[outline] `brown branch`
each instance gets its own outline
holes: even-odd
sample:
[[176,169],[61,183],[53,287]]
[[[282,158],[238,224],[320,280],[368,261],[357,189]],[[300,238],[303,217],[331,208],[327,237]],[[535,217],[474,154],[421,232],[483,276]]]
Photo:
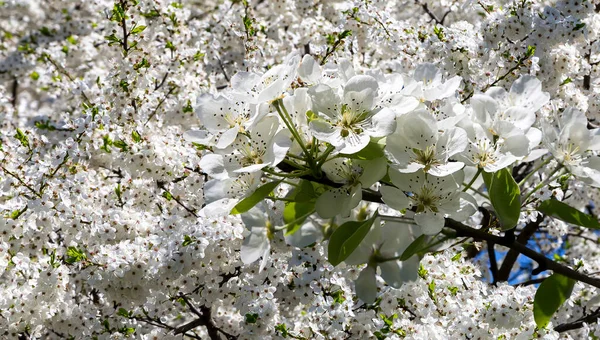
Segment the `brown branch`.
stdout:
[[600,317],[600,307],[592,313],[588,315],[581,317],[581,318],[571,322],[558,325],[553,329],[558,332],[563,332],[577,329],[582,328],[585,324],[596,323]]
[[445,14],[443,19],[442,20],[438,19],[436,15],[429,9],[427,4],[425,3],[420,3],[420,1],[419,0],[415,0],[415,2],[418,6],[420,4],[424,11],[436,24],[443,25],[443,21],[449,12]]
[[[519,255],[518,251],[514,249],[510,249],[504,258],[498,272],[498,276],[495,278],[497,282],[507,281],[509,277],[513,267]],[[536,218],[538,219],[534,222],[531,222],[526,225],[520,233],[516,239],[516,242],[522,244],[526,244],[528,240],[532,237],[539,227],[544,218],[544,216]]]
[[544,255],[533,250],[515,240],[511,241],[503,237],[493,235],[481,230],[475,229],[451,219],[446,219],[445,223],[445,227],[452,229],[457,231],[457,236],[468,236],[481,241],[490,241],[516,251],[537,262],[541,268],[553,271],[569,278],[586,283],[597,288],[600,288],[600,279],[588,276],[569,267],[554,261],[548,258]]
[[[600,289],[600,278],[594,278],[576,270],[547,258],[544,254],[539,253],[527,247],[525,243],[537,229],[543,220],[542,218],[528,224],[516,239],[509,237],[501,237],[490,234],[484,229],[475,229],[453,219],[445,218],[445,227],[455,230],[457,233],[457,237],[464,236],[470,237],[476,240],[489,242],[503,246],[508,248],[516,254],[521,254],[537,262],[539,266],[536,270],[538,273],[546,270],[550,270],[572,279],[586,283]],[[306,175],[299,178],[335,187],[341,187],[342,184],[333,182],[326,178],[317,178],[310,175]],[[381,194],[363,190],[362,195],[363,200],[376,203],[382,203]],[[285,163],[281,163],[276,166],[281,170],[289,172],[295,169]],[[511,270],[515,262],[509,265]],[[509,266],[505,258],[506,267]]]
[[513,285],[516,286],[527,286],[541,283],[549,277],[544,277],[542,278],[538,278],[529,280],[515,284]]

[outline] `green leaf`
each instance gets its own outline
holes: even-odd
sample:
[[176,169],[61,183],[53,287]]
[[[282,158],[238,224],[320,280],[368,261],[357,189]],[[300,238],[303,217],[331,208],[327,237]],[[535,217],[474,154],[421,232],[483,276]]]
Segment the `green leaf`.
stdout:
[[128,147],[125,141],[121,140],[117,140],[113,142],[113,145],[118,148],[121,149],[122,152],[124,152],[128,150]]
[[16,130],[16,134],[13,136],[18,140],[19,140],[22,146],[29,148],[30,144],[27,136],[23,131],[18,128]]
[[36,80],[38,80],[40,76],[38,72],[34,71],[30,74],[30,78],[35,81]]
[[418,252],[422,250],[427,242],[427,236],[425,235],[421,235],[410,244],[404,251],[401,256],[399,260],[401,261],[405,261],[407,260]]
[[572,82],[572,79],[569,77],[568,77],[559,85],[562,86],[568,84]]
[[298,230],[309,215],[310,216],[315,210],[315,201],[309,201],[307,202],[291,202],[287,203],[284,209],[283,217],[286,224],[286,231],[285,235],[287,236],[292,234]]
[[384,156],[384,151],[385,144],[380,144],[376,142],[371,141],[367,146],[358,152],[350,155],[346,155],[342,154],[342,156],[355,159],[366,160],[371,160],[379,158]]
[[87,257],[84,252],[76,248],[76,247],[71,246],[69,247],[68,248],[67,253],[64,259],[65,263],[72,264],[85,260]]
[[329,241],[328,250],[328,260],[332,265],[336,266],[347,258],[359,245],[364,238],[368,233],[378,213],[375,213],[371,218],[365,221],[353,221],[347,222],[339,226],[332,234]]
[[569,223],[593,229],[600,229],[600,222],[594,217],[584,213],[562,202],[555,199],[549,199],[541,202],[537,209],[539,211],[547,215]]
[[576,31],[584,28],[587,25],[584,23],[580,23],[576,24],[573,30],[574,31]]
[[163,197],[169,201],[171,201],[173,198],[172,194],[168,191],[165,190],[162,194],[162,198]]
[[150,64],[146,58],[142,58],[142,60],[141,61],[133,65],[134,70],[138,70],[141,68],[146,68],[150,67]]
[[274,181],[265,184],[258,188],[249,196],[240,201],[230,212],[232,214],[238,214],[246,212],[252,208],[266,197],[279,185],[281,181]]
[[141,135],[135,130],[133,130],[132,133],[132,140],[133,138],[134,142],[139,143],[142,139],[141,140]]
[[275,326],[276,335],[278,333],[284,338],[286,338],[289,334],[287,330],[286,325],[283,323]]
[[117,315],[127,318],[129,318],[129,313],[126,309],[122,308],[119,308],[117,314]]
[[534,56],[536,50],[536,46],[534,46],[528,45],[527,48],[526,57],[529,58],[533,56]]
[[143,32],[146,28],[146,26],[140,25],[141,26],[137,26],[132,29],[130,33],[133,35],[136,34]]
[[564,302],[568,299],[571,294],[576,281],[559,274],[554,273],[541,283],[535,295],[533,312],[536,325],[540,328],[546,327],[552,316]]
[[259,317],[259,315],[255,313],[249,313],[245,314],[245,319],[246,323],[251,324],[252,324],[256,323]]
[[490,198],[493,207],[500,221],[502,230],[508,230],[514,228],[517,224],[519,219],[521,206],[520,199],[520,190],[518,185],[513,178],[510,170],[505,168],[493,173],[482,172],[483,176]]
[[313,186],[312,182],[305,180],[301,180],[298,186],[286,197],[292,199],[296,202],[305,202],[315,200],[318,196]]
[[121,39],[116,36],[115,34],[113,34],[105,36],[105,41],[106,39],[109,43],[107,44],[110,46],[117,44],[119,44],[121,43]]
[[49,28],[44,26],[45,27],[43,27],[39,30],[42,35],[50,37],[54,35],[53,34]]
[[189,245],[195,242],[196,242],[196,240],[195,238],[188,235],[184,235],[184,242],[182,244],[184,247]]

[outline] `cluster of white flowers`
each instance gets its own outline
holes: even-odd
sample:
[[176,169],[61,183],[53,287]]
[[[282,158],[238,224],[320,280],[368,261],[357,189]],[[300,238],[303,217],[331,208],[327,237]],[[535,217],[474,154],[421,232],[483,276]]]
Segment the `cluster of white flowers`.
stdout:
[[[429,339],[589,338],[600,337],[597,273],[600,269],[596,218],[600,183],[600,0],[511,1],[241,0],[86,0],[0,0],[0,339],[279,339]],[[535,285],[548,276],[548,269],[579,281],[545,328],[538,317]],[[520,253],[534,258],[532,263],[516,257]]]

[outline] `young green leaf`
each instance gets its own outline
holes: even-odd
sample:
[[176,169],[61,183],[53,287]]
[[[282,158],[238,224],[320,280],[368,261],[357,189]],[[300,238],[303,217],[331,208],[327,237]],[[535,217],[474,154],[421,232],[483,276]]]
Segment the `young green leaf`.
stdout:
[[310,181],[305,180],[301,180],[298,185],[286,198],[292,199],[296,202],[306,202],[311,200],[315,200],[318,196],[315,192],[313,185]]
[[407,260],[417,253],[423,249],[427,242],[427,235],[421,235],[410,244],[404,251],[401,256],[399,260],[401,261],[405,261]]
[[146,26],[140,25],[141,26],[137,26],[132,29],[130,33],[133,35],[136,34],[143,32],[146,28]]
[[600,222],[594,217],[584,213],[566,204],[555,199],[549,199],[541,202],[537,209],[539,211],[547,215],[565,222],[589,228],[594,229],[600,229]]
[[514,228],[517,224],[519,219],[521,206],[520,199],[520,190],[518,185],[513,178],[509,169],[505,168],[493,173],[489,173],[483,172],[483,178],[489,194],[492,205],[500,221],[502,229],[507,230]]
[[18,128],[16,129],[16,133],[14,136],[15,139],[19,140],[22,146],[29,148],[30,144],[27,136],[23,131]]
[[533,312],[536,325],[540,328],[546,327],[552,316],[558,309],[570,296],[576,281],[561,275],[555,273],[543,281],[540,285],[535,295]]
[[315,201],[309,201],[307,202],[291,202],[287,203],[284,209],[283,217],[286,224],[286,231],[285,235],[287,236],[292,234],[300,228],[307,217],[314,213],[315,209]]
[[230,214],[238,214],[246,212],[252,208],[266,197],[279,185],[281,181],[273,181],[265,184],[258,188],[249,196],[243,199],[231,210]]
[[330,263],[335,266],[342,262],[356,249],[364,238],[368,233],[378,213],[375,213],[370,219],[363,221],[353,221],[347,222],[339,226],[332,234],[329,241],[328,250],[328,258]]

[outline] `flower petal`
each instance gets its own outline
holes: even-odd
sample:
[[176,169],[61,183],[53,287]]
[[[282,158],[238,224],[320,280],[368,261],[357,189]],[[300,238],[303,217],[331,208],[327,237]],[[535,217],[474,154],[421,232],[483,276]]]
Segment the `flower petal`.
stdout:
[[368,266],[362,270],[359,276],[355,282],[355,290],[358,297],[364,302],[368,304],[375,302],[377,295],[376,270],[375,266]]

